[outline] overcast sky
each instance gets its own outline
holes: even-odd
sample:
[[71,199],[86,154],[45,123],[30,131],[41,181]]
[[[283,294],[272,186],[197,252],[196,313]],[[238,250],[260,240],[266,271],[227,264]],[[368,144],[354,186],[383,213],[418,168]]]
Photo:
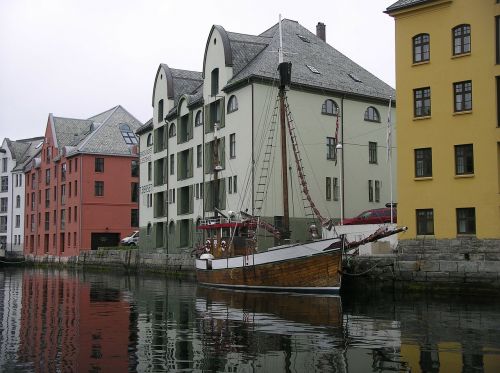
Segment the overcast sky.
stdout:
[[229,0],[207,1],[153,0],[0,0],[0,141],[6,136],[12,140],[43,135],[49,113],[62,117],[87,118],[120,104],[143,123],[152,116],[151,98],[154,79],[158,65],[163,62],[174,68],[201,71],[206,40],[213,24],[221,25],[228,31],[258,35],[277,22],[280,12],[282,17],[295,20],[314,33],[318,22],[326,23],[326,42],[392,86],[395,84],[394,53],[394,20],[382,12],[396,0]]

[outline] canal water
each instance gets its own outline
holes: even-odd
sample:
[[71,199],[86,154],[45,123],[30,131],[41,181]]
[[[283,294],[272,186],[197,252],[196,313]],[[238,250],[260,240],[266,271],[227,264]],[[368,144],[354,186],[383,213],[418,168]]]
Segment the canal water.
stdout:
[[40,269],[0,269],[0,372],[162,372],[166,371],[229,372],[500,372],[500,300],[493,298],[467,298],[391,293],[384,294],[351,292],[340,297],[229,291],[198,286],[192,281],[160,277],[128,276],[112,274]]

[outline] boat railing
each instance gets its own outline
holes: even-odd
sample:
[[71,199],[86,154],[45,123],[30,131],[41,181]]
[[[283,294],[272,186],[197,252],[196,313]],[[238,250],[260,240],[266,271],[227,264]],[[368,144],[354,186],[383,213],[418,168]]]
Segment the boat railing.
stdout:
[[202,226],[206,226],[220,224],[225,224],[239,222],[239,220],[238,219],[234,219],[222,217],[216,217],[218,218],[213,218],[201,219],[199,225]]

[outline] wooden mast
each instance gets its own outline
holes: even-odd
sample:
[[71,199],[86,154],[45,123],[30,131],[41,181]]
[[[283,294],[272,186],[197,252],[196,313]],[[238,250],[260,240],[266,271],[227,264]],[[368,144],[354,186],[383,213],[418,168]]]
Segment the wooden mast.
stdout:
[[285,108],[285,86],[290,84],[291,63],[283,63],[283,56],[282,34],[281,19],[281,14],[279,17],[279,35],[280,39],[279,56],[279,64],[278,68],[280,75],[279,95],[280,101],[280,129],[281,151],[282,179],[283,224],[282,227],[282,238],[287,240],[290,236],[289,221],[289,207],[288,188],[287,157],[286,134],[286,126],[285,119],[286,121]]

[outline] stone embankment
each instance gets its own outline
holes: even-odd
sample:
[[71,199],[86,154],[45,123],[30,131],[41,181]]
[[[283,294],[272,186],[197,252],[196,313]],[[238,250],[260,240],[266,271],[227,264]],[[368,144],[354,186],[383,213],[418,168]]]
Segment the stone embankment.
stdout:
[[461,239],[439,240],[431,239],[405,240],[399,242],[396,253],[347,258],[345,264],[346,282],[357,284],[361,283],[384,287],[389,285],[403,288],[428,289],[470,290],[477,291],[497,289],[500,295],[500,240],[481,240],[474,238],[463,238]]
[[[344,264],[344,274],[343,281],[345,285],[373,286],[382,288],[386,287],[456,291],[494,291],[500,295],[500,240],[480,240],[473,238],[446,240],[434,240],[424,239],[400,241],[395,252],[387,254],[377,254],[346,257]],[[194,258],[187,252],[180,254],[145,252],[138,249],[128,250],[102,250],[82,252],[78,257],[64,258],[46,256],[41,258],[28,257],[27,261],[102,269],[112,269],[136,272],[180,273],[190,275],[194,274]]]

